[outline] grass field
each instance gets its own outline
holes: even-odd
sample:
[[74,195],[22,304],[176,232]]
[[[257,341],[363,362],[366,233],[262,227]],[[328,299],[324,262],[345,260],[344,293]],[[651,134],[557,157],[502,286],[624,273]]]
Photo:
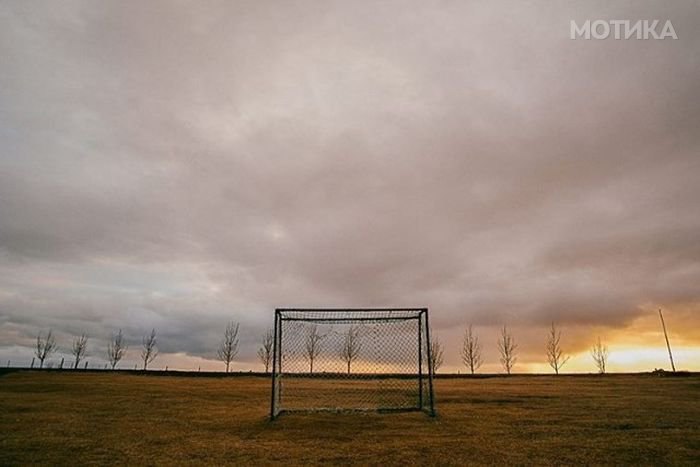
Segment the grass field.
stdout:
[[438,416],[433,419],[421,413],[377,414],[289,414],[268,422],[270,380],[252,376],[218,378],[97,373],[43,372],[22,371],[0,375],[0,465],[31,464],[271,464],[313,464],[354,463],[379,465],[418,464],[462,465],[467,464],[700,464],[700,376],[664,377],[645,375],[570,376],[521,376],[472,379],[438,379],[435,383]]

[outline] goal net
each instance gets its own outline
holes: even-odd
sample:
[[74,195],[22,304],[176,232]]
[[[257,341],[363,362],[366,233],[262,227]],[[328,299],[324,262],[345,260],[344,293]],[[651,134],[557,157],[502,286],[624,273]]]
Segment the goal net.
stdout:
[[275,310],[271,408],[272,419],[284,412],[315,411],[424,411],[434,416],[432,373],[429,363],[430,340],[427,308],[389,309],[296,309],[286,308]]

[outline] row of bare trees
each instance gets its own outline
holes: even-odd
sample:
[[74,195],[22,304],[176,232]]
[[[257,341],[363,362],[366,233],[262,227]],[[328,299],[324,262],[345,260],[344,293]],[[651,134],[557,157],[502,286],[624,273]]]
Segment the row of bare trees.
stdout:
[[[346,363],[348,375],[351,371],[352,363],[358,359],[362,346],[359,327],[351,326],[343,336],[338,354],[342,361]],[[229,372],[230,365],[238,352],[238,341],[239,324],[229,323],[225,331],[223,339],[217,351],[217,356],[226,366],[226,372]],[[309,372],[313,374],[316,360],[322,348],[323,342],[327,335],[320,333],[317,326],[311,326],[304,337],[303,348],[304,355],[309,365]],[[272,329],[268,329],[261,337],[260,345],[257,351],[257,355],[266,372],[270,371],[272,363],[274,337]]]
[[[45,360],[58,350],[58,345],[51,329],[45,336],[41,333],[38,334],[36,342],[35,355],[40,363],[40,368],[43,368]],[[111,337],[107,347],[107,360],[113,370],[118,364],[124,357],[128,347],[121,330]],[[149,364],[153,362],[158,355],[156,330],[152,329],[151,333],[143,337],[140,355],[143,363],[143,370],[147,370]],[[79,364],[87,355],[89,337],[83,332],[81,335],[74,338],[72,344],[70,351],[74,358],[73,368],[77,369]]]
[[[362,343],[360,333],[360,328],[356,326],[350,326],[343,335],[341,342],[337,350],[338,356],[346,365],[347,373],[350,374],[352,363],[358,359],[362,348]],[[309,365],[309,372],[314,373],[314,364],[322,349],[323,342],[328,335],[320,333],[317,326],[311,326],[304,337],[303,348],[304,357]],[[270,333],[270,342],[272,337]]]
[[[462,362],[471,374],[475,374],[484,362],[481,343],[471,323],[465,330],[460,351]],[[561,331],[553,322],[548,332],[545,349],[548,363],[558,375],[571,356],[565,354],[561,345]],[[225,364],[227,374],[239,350],[239,323],[229,322],[226,327],[223,338],[217,349],[217,357]],[[359,327],[351,326],[345,333],[338,350],[338,356],[346,365],[348,375],[351,371],[351,366],[359,357],[362,345]],[[511,373],[518,359],[518,345],[507,327],[502,326],[497,343],[500,363],[507,374]],[[320,333],[317,327],[313,325],[304,336],[303,349],[310,373],[314,373],[314,364],[321,350],[323,341],[328,336]],[[107,347],[107,359],[111,368],[115,369],[126,354],[128,347],[121,328],[116,334],[112,335]],[[46,359],[59,349],[51,329],[45,336],[41,332],[37,337],[35,353],[42,369]],[[143,336],[140,357],[145,371],[158,355],[156,330],[152,329],[151,333]],[[273,349],[273,331],[269,329],[262,335],[257,354],[266,372],[270,371]],[[591,355],[599,373],[605,373],[609,354],[607,346],[599,338],[591,350]],[[444,349],[437,334],[433,333],[429,363],[434,373],[444,364]],[[77,368],[87,354],[88,336],[84,333],[73,339],[71,350],[74,360],[73,368]]]
[[[45,360],[58,350],[58,347],[52,331],[50,329],[45,337],[41,332],[37,337],[35,351],[35,355],[40,363],[40,368],[43,368]],[[71,352],[74,357],[74,368],[78,368],[80,362],[86,354],[88,338],[86,334],[82,333],[81,336],[75,338],[72,344]]]
[[[238,353],[239,347],[239,323],[229,322],[225,329],[223,338],[217,350],[217,357],[225,364],[227,374],[230,370],[230,365],[234,360]],[[272,361],[273,343],[273,331],[269,328],[261,337],[260,346],[257,351],[258,356],[265,369],[265,372],[269,372]]]
[[[108,345],[107,352],[107,359],[113,371],[126,354],[128,347],[121,329],[117,333],[113,335]],[[151,333],[143,336],[140,354],[141,361],[143,364],[142,368],[144,371],[148,370],[148,365],[155,360],[159,353],[157,346],[157,337],[156,330],[152,329]]]
[[[238,352],[239,342],[239,324],[231,322],[226,326],[223,338],[217,350],[217,356],[226,366],[226,372],[230,372],[230,366]],[[117,333],[113,334],[108,342],[106,355],[110,368],[115,370],[126,354],[129,348],[121,328]],[[36,357],[39,361],[40,368],[43,368],[45,360],[59,350],[53,331],[49,330],[47,334],[39,333],[37,337],[35,352]],[[140,356],[143,370],[147,370],[149,365],[155,360],[159,353],[157,345],[157,332],[153,328],[150,333],[142,337]],[[79,364],[87,356],[88,336],[84,333],[74,338],[71,349],[74,360],[73,368],[77,369]],[[273,339],[272,331],[268,330],[263,337],[261,347],[257,353],[268,372],[271,363]]]
[[[53,354],[58,351],[58,345],[51,329],[50,329],[45,337],[42,333],[39,333],[36,340],[35,355],[40,363],[40,368],[43,368],[45,361]],[[88,338],[86,334],[81,334],[81,336],[75,338],[71,348],[71,352],[75,359],[74,368],[77,368],[80,362],[86,354]]]
[[[482,354],[482,347],[478,337],[474,331],[473,327],[470,323],[465,330],[461,351],[461,358],[464,365],[471,374],[475,374],[484,362]],[[561,345],[561,331],[555,323],[551,323],[546,342],[545,349],[547,362],[558,376],[562,368],[569,360],[570,356],[565,354]],[[506,326],[502,326],[497,343],[500,363],[506,373],[511,374],[518,357],[517,352],[518,346],[513,336]],[[597,342],[591,349],[591,355],[599,373],[605,373],[609,354],[607,346],[598,338]],[[435,339],[432,344],[441,347],[439,341]],[[439,365],[433,368],[438,370]]]

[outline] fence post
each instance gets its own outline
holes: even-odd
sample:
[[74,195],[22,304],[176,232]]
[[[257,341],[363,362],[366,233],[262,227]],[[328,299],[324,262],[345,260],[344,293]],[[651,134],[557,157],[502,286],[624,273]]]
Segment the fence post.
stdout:
[[33,357],[32,360],[30,368],[33,369],[35,364],[35,357]]

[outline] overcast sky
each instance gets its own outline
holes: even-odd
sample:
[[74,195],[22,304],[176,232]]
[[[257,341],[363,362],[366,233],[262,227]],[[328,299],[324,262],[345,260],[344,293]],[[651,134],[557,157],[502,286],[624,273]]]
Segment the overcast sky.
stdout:
[[[0,0],[0,356],[29,362],[36,333],[54,328],[65,351],[73,334],[87,332],[91,337],[91,359],[101,362],[107,337],[121,327],[136,349],[144,332],[157,327],[163,363],[182,368],[208,364],[226,321],[241,321],[242,345],[238,368],[256,368],[255,347],[276,306],[429,306],[434,328],[447,346],[447,367],[459,368],[459,337],[466,322],[475,323],[488,347],[494,347],[496,326],[507,323],[520,341],[523,365],[543,360],[543,330],[553,319],[564,328],[569,352],[583,354],[578,369],[591,371],[587,349],[599,334],[615,349],[654,347],[654,355],[617,362],[617,369],[650,369],[667,364],[655,310],[663,306],[684,368],[700,368],[700,5],[691,1],[663,2],[269,1],[117,1],[55,2]],[[679,40],[569,40],[571,19],[670,19]],[[494,349],[488,349],[490,369],[498,370]]]

